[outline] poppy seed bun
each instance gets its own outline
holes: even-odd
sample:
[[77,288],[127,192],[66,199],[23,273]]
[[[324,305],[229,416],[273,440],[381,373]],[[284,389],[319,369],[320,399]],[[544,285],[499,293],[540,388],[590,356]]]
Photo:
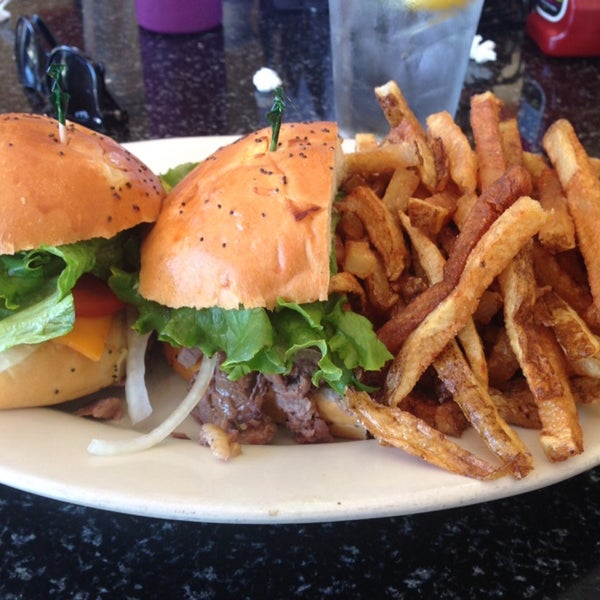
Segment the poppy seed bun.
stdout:
[[46,245],[60,245],[98,237],[109,238],[140,223],[154,221],[158,215],[164,192],[159,180],[147,167],[120,145],[108,137],[72,123],[67,124],[67,144],[60,143],[57,121],[48,117],[28,114],[11,113],[0,115],[0,172],[2,176],[2,218],[0,222],[0,254],[9,254]]
[[335,122],[282,124],[277,151],[269,152],[271,129],[262,129],[220,149],[200,164],[167,195],[162,212],[142,246],[139,292],[142,296],[170,307],[202,308],[216,306],[227,309],[263,307],[272,308],[279,298],[300,303],[327,299],[330,278],[331,226],[332,203],[342,174],[343,158]]
[[48,406],[77,398],[92,393],[109,386],[122,383],[125,375],[126,349],[126,329],[124,315],[122,311],[113,318],[102,357],[96,362],[69,347],[54,341],[43,342],[24,360],[0,372],[0,409],[23,408],[37,406]]

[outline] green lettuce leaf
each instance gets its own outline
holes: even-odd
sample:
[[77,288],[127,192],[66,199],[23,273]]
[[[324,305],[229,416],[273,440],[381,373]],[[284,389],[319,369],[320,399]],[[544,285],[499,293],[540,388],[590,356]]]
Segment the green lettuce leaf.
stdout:
[[107,280],[113,265],[136,267],[138,263],[136,245],[132,235],[121,234],[109,240],[98,238],[78,243],[59,246],[45,246],[39,249],[23,251],[10,255],[0,255],[0,352],[18,344],[36,344],[63,335],[72,329],[75,317],[74,303],[71,291],[83,273],[90,272],[103,279]]
[[197,166],[198,162],[186,162],[170,169],[159,176],[161,182],[166,192],[168,192],[191,171]]
[[344,297],[332,297],[326,301],[301,305],[280,301],[274,310],[251,309],[228,310],[217,308],[200,309],[186,308],[171,309],[143,298],[138,294],[138,276],[115,269],[109,282],[116,294],[123,300],[137,307],[139,316],[134,326],[141,334],[156,331],[159,339],[176,347],[196,347],[209,356],[220,350],[225,353],[226,359],[221,368],[234,380],[254,370],[269,374],[288,374],[301,351],[309,348],[319,350],[318,368],[313,376],[313,384],[326,383],[340,393],[351,383],[358,385],[354,373],[354,369],[379,370],[392,357],[377,337],[370,322],[362,316],[344,309],[345,301]]

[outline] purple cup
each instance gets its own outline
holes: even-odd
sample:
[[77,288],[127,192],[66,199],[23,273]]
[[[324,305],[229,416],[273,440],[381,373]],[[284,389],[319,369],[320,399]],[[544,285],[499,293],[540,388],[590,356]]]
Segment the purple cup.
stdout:
[[191,33],[203,31],[216,27],[222,23],[222,0],[135,0],[135,9],[137,21],[140,26],[151,31],[168,34]]

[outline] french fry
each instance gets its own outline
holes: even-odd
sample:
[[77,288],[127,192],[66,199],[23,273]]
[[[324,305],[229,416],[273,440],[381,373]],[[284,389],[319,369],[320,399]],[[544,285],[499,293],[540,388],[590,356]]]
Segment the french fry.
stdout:
[[373,274],[377,268],[377,257],[371,248],[369,242],[365,240],[347,240],[344,246],[344,253],[343,270],[356,276],[361,279],[365,279]]
[[395,358],[386,376],[386,391],[389,404],[396,405],[409,393],[425,370],[446,345],[462,328],[475,311],[480,298],[483,293],[519,251],[537,232],[547,217],[538,202],[528,197],[521,197],[498,217],[469,254],[457,284],[420,323],[408,337]]
[[426,120],[426,124],[431,137],[441,139],[448,157],[450,176],[463,193],[475,192],[477,188],[477,157],[471,146],[467,137],[454,121],[449,113],[444,111],[430,115]]
[[518,165],[524,165],[524,156],[521,139],[517,119],[514,117],[499,121],[499,128],[504,154],[504,159],[507,166]]
[[572,307],[553,291],[549,291],[537,299],[535,306],[535,316],[536,320],[546,326],[551,327],[568,360],[575,361],[591,357],[600,354],[600,339],[594,335],[585,322]]
[[367,393],[348,389],[346,396],[349,407],[363,424],[380,444],[393,446],[401,449],[410,454],[448,471],[481,480],[494,479],[506,473],[505,467],[497,467],[467,451],[435,429],[429,426],[422,420],[409,413],[398,408],[381,405],[372,400]]
[[398,313],[378,330],[378,335],[393,354],[397,353],[408,336],[423,320],[449,293],[459,280],[467,259],[473,248],[499,215],[519,197],[531,191],[530,176],[524,168],[516,166],[510,169],[481,194],[469,214],[444,267],[444,279],[431,286],[404,310]]
[[441,189],[447,180],[448,174],[443,159],[443,148],[435,147],[431,144],[429,137],[407,102],[396,82],[390,81],[383,85],[375,88],[375,94],[386,118],[391,127],[391,131],[388,140],[393,141],[390,145],[403,141],[410,141],[416,145],[421,161],[417,166],[423,183],[432,193]]
[[500,275],[499,279],[504,297],[504,315],[507,332],[513,349],[536,402],[541,423],[540,442],[549,461],[562,461],[583,451],[582,431],[578,419],[574,397],[570,388],[564,356],[551,330],[536,323],[533,317],[536,292],[531,242],[521,251]]
[[354,189],[350,194],[345,197],[344,202],[340,206],[341,212],[352,212],[361,220],[369,236],[372,245],[376,248],[383,260],[388,278],[393,281],[398,278],[408,263],[408,250],[398,226],[394,218],[386,206],[381,200],[370,188],[362,186]]
[[519,377],[508,382],[504,385],[502,389],[490,388],[490,394],[500,413],[507,423],[528,429],[540,430],[542,426],[540,420],[537,406],[527,382],[524,378]]
[[549,215],[547,222],[538,235],[541,244],[550,252],[554,254],[576,248],[575,228],[567,206],[567,201],[562,189],[557,173],[552,169],[546,168],[539,174],[536,185],[540,202]]
[[569,211],[573,219],[580,249],[586,265],[593,302],[596,308],[600,311],[600,237],[597,233],[597,228],[600,221],[600,181],[595,173],[589,158],[570,123],[562,118],[550,125],[543,138],[543,146],[552,161],[567,197]]
[[394,216],[399,212],[405,212],[407,208],[409,199],[415,192],[420,184],[420,180],[415,170],[408,168],[400,168],[395,170],[389,182],[382,199],[384,203]]
[[549,286],[574,309],[586,322],[594,332],[600,331],[600,312],[595,309],[589,288],[575,280],[570,273],[566,272],[556,257],[548,252],[539,244],[533,244],[534,270],[539,286]]
[[451,219],[451,214],[448,208],[432,202],[427,199],[413,198],[409,199],[406,211],[410,219],[414,226],[420,229],[433,239]]
[[500,113],[503,103],[491,91],[475,95],[471,99],[471,108],[470,121],[474,139],[478,165],[478,178],[480,190],[484,191],[495,181],[500,178],[507,168],[502,137],[500,130]]
[[355,135],[355,152],[362,152],[375,149],[378,147],[378,143],[377,139],[375,135],[371,133],[362,133],[360,132]]
[[[412,225],[410,218],[406,215],[400,215],[401,222],[410,239],[413,248],[430,284],[437,283],[443,279],[445,260],[437,246],[417,228]],[[487,387],[488,379],[487,364],[481,340],[472,319],[469,319],[458,335],[465,354],[475,377],[480,384]]]
[[446,387],[452,394],[455,401],[461,408],[467,419],[472,425],[491,451],[495,454],[505,463],[512,474],[519,479],[527,475],[533,467],[533,458],[522,441],[501,416],[496,406],[485,387],[474,376],[456,342],[452,340],[434,360],[433,366]]
[[397,169],[418,166],[421,162],[419,151],[414,143],[408,142],[381,145],[375,148],[359,152],[350,152],[345,155],[346,169],[351,173],[357,174],[392,173]]
[[364,314],[367,312],[367,303],[366,292],[356,277],[350,273],[344,272],[340,272],[333,275],[330,280],[329,287],[329,294],[336,294],[349,295],[357,300],[360,312]]

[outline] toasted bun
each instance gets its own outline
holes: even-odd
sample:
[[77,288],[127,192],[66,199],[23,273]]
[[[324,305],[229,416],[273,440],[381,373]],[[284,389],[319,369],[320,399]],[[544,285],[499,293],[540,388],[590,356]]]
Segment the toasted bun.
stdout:
[[142,262],[139,291],[145,297],[167,306],[200,308],[216,306],[228,309],[263,307],[272,308],[279,298],[300,303],[327,299],[330,275],[331,229],[331,210],[343,162],[336,123],[323,122],[307,124],[284,124],[281,129],[278,150],[269,153],[271,129],[263,129],[222,148],[199,165],[168,196],[161,214],[142,247]]
[[93,361],[76,351],[64,345],[51,341],[39,344],[37,349],[21,362],[0,373],[0,409],[19,408],[57,404],[83,396],[109,386],[121,383],[125,374],[126,346],[126,333],[124,316],[120,314],[114,318],[103,354],[99,361]]
[[60,245],[98,237],[109,238],[119,232],[141,223],[155,221],[159,211],[164,192],[159,180],[148,168],[118,143],[107,137],[69,122],[66,145],[59,141],[57,121],[46,116],[10,113],[0,115],[0,172],[2,176],[2,217],[0,221],[0,254],[9,254],[43,245]]

